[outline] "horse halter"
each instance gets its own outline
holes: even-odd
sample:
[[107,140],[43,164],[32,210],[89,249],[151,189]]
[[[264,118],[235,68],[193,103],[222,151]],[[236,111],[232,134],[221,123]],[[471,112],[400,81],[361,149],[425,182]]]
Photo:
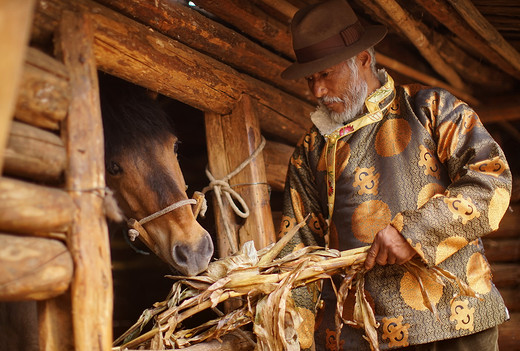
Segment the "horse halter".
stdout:
[[186,200],[182,200],[174,203],[161,210],[158,211],[138,221],[132,218],[129,219],[127,223],[130,228],[128,231],[128,234],[131,241],[135,241],[136,238],[140,235],[146,238],[150,237],[144,228],[143,225],[157,218],[178,208],[187,205],[196,205],[200,202],[195,199],[188,199]]

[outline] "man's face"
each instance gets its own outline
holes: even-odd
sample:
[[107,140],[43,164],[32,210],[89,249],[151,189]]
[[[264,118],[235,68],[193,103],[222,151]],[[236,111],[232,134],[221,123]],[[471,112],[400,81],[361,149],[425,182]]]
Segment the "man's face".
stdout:
[[358,67],[354,61],[349,65],[346,61],[341,63],[307,77],[306,78],[310,89],[313,94],[324,107],[329,111],[331,119],[339,123],[348,122],[362,112],[364,105],[364,101],[367,95],[367,82],[359,75]]

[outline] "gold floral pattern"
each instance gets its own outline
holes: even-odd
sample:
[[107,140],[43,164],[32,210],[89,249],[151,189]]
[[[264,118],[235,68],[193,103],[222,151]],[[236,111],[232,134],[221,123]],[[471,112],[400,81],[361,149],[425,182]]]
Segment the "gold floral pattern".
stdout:
[[[366,243],[372,243],[376,234],[390,223],[391,217],[391,213],[387,204],[379,200],[372,200],[361,203],[355,210],[352,217],[352,231],[355,237],[359,240]],[[367,220],[368,217],[371,220]]]
[[466,200],[462,194],[460,194],[455,198],[449,197],[445,197],[444,201],[453,215],[453,219],[458,219],[459,217],[462,221],[462,224],[465,224],[469,221],[480,216],[480,213],[477,209],[475,205],[469,196]]
[[457,322],[455,326],[456,330],[464,329],[466,330],[473,331],[474,327],[474,316],[475,308],[469,308],[469,301],[467,300],[460,301],[454,300],[451,305],[451,314],[449,318],[450,321]]
[[380,176],[379,174],[375,174],[375,167],[367,168],[361,168],[357,167],[355,171],[353,187],[355,188],[359,187],[358,195],[369,194],[377,195],[378,193],[379,178]]
[[408,330],[410,327],[409,323],[403,323],[403,316],[400,316],[396,318],[386,318],[386,317],[382,319],[383,324],[382,326],[383,332],[382,339],[384,340],[389,339],[388,346],[391,347],[405,347],[409,345],[408,340]]
[[384,121],[376,136],[375,145],[376,152],[381,156],[388,157],[400,154],[408,145],[411,139],[411,128],[408,122],[403,119],[389,119]]
[[420,145],[420,155],[419,166],[424,167],[424,174],[432,176],[440,180],[440,166],[437,161],[432,152],[425,147],[424,145]]

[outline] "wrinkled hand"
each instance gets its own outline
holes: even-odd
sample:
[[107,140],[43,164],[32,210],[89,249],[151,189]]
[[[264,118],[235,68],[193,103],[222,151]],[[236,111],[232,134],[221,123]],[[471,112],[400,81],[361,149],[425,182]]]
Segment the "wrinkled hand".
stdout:
[[367,257],[365,263],[365,269],[370,270],[376,263],[380,265],[393,264],[403,264],[407,262],[415,256],[416,252],[401,234],[391,225],[387,225],[384,229],[378,232],[375,237],[372,245],[367,254]]

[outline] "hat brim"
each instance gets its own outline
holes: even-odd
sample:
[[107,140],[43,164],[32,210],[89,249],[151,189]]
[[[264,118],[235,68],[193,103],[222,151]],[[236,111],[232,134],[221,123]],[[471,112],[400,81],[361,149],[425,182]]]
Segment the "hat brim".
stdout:
[[297,79],[314,74],[340,63],[377,44],[384,38],[387,32],[386,27],[381,25],[375,25],[364,28],[366,29],[362,37],[352,45],[343,48],[334,53],[316,60],[304,63],[300,63],[296,62],[291,65],[281,73],[281,77],[288,80]]

